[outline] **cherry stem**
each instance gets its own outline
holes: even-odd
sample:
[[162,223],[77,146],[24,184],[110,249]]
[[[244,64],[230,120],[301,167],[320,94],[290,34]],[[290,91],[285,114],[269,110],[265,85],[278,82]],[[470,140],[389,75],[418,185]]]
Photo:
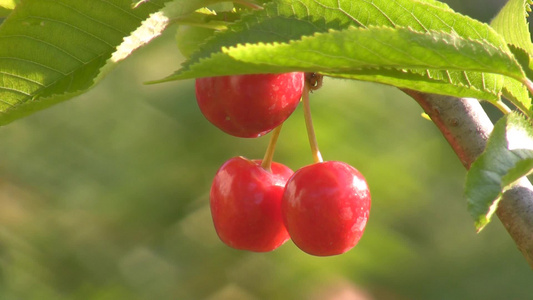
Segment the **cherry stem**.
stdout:
[[269,172],[272,172],[271,167],[275,150],[275,148],[281,129],[283,124],[277,126],[272,132],[270,140],[268,146],[261,164],[261,167]]
[[309,97],[310,90],[314,87],[306,78],[303,91],[302,98],[304,113],[305,122],[309,141],[313,158],[314,163],[319,163],[323,161],[321,154],[319,150],[317,141],[313,125],[312,120]]

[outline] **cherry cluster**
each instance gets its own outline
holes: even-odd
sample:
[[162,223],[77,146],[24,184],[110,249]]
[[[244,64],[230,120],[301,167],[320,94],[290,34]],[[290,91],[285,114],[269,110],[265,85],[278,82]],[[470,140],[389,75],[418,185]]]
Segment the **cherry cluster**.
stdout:
[[[341,254],[353,248],[361,238],[368,219],[371,202],[369,189],[365,179],[359,171],[346,163],[338,161],[323,161],[316,143],[309,106],[309,91],[320,85],[320,77],[313,73],[294,72],[282,74],[237,75],[203,78],[196,79],[196,96],[200,110],[211,123],[230,135],[249,138],[262,136],[272,131],[272,136],[264,158],[260,160],[250,160],[243,157],[234,157],[225,162],[216,173],[210,192],[210,206],[215,229],[220,239],[232,248],[257,252],[272,251],[290,239],[303,251],[316,256],[325,256]],[[301,98],[304,106],[304,112],[314,163],[300,169],[295,172],[285,165],[272,161],[275,146],[282,124],[298,106]]]

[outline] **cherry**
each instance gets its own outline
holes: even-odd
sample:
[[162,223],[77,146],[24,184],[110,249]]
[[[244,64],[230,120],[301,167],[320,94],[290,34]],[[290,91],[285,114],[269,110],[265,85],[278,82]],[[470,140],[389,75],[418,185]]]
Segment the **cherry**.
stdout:
[[243,157],[234,157],[224,163],[216,173],[210,192],[210,202],[212,217],[217,234],[224,243],[233,248],[258,252],[267,252],[275,249],[288,240],[289,236],[284,226],[281,214],[281,200],[286,182],[294,172],[283,164],[272,162],[270,166],[272,172],[265,170],[260,164],[260,160],[249,160]]
[[304,87],[304,73],[300,72],[292,72],[294,73],[237,75],[201,78],[196,79],[196,96],[199,107],[204,116],[213,124],[230,135],[247,138],[258,137],[267,133],[285,121],[297,107]]
[[284,222],[292,240],[303,251],[316,256],[325,256],[341,254],[349,250],[357,244],[361,237],[368,219],[371,202],[369,189],[365,179],[359,171],[344,162],[332,161],[326,161],[312,164],[297,170],[287,182],[282,201],[282,211]]

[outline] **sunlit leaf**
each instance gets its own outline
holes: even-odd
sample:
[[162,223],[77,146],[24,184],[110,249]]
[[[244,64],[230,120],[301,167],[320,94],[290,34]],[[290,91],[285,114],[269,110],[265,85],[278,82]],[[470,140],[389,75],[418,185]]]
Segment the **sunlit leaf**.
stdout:
[[[529,25],[527,22],[528,13],[530,10],[531,0],[510,0],[500,11],[496,17],[492,20],[491,25],[497,32],[501,34],[509,45],[511,50],[523,68],[529,78],[532,78],[531,66],[533,53],[533,45],[531,41],[531,35],[529,31]],[[510,78],[506,78],[503,90],[503,95],[518,107],[525,113],[530,114],[531,100],[529,93],[525,86],[520,82]]]
[[485,150],[472,165],[467,175],[465,191],[469,211],[475,222],[476,229],[480,231],[488,224],[496,210],[503,193],[520,178],[530,173],[533,169],[533,128],[530,123],[518,113],[511,113],[499,120],[496,124],[488,140]]
[[10,10],[14,9],[16,6],[20,1],[21,0],[0,0],[0,8],[2,8]]
[[[446,93],[464,97],[480,96],[484,99],[494,100],[498,98],[501,87],[501,77],[496,85],[491,84],[495,76],[479,72],[498,73],[522,78],[521,68],[510,54],[486,42],[461,38],[456,35],[442,32],[416,32],[409,28],[373,27],[362,28],[352,27],[345,30],[320,33],[287,43],[263,43],[240,45],[233,47],[223,47],[222,53],[218,53],[196,65],[191,66],[189,71],[176,74],[172,79],[258,72],[282,72],[298,70],[323,73],[331,76],[369,80],[427,92]],[[452,87],[442,88],[445,83],[453,85]],[[476,76],[482,79],[477,81]]]
[[[436,38],[440,34],[448,35],[456,40],[479,45],[478,50],[486,47],[506,56],[510,62],[513,60],[503,39],[489,26],[454,12],[447,6],[434,1],[397,0],[393,1],[357,1],[307,0],[297,1],[283,0],[266,6],[264,10],[255,12],[230,26],[228,30],[217,35],[195,53],[191,57],[175,74],[156,82],[208,76],[249,73],[282,72],[294,70],[308,70],[319,71],[329,75],[373,81],[430,92],[437,92],[461,96],[475,96],[483,99],[494,100],[499,98],[503,82],[502,76],[484,73],[469,68],[470,72],[448,75],[462,63],[457,59],[455,67],[448,64],[437,69],[430,67],[430,63],[424,65],[398,64],[388,64],[386,55],[372,58],[376,64],[354,64],[350,66],[335,64],[331,57],[320,56],[320,52],[326,52],[337,43],[350,43],[343,36],[350,38],[364,31],[352,27],[367,28],[375,26],[394,28],[409,27],[404,31],[433,34]],[[263,53],[262,57],[243,59],[236,51],[252,51],[255,46],[258,53],[265,49],[269,51],[275,49],[291,49],[292,58],[275,57],[278,53]],[[322,60],[322,65],[318,68],[314,65],[302,61],[310,58],[311,52],[317,52],[313,56],[314,61]],[[364,52],[365,43],[352,44],[350,51]],[[316,42],[307,51],[306,56],[301,56],[304,45],[311,44],[314,38]],[[520,77],[516,62],[510,63],[515,76]],[[325,43],[330,34],[341,39]],[[499,71],[492,69],[489,73],[507,72],[507,68],[502,66]],[[403,73],[416,73],[416,76],[399,76]],[[342,55],[348,58],[355,53],[347,52]],[[387,70],[384,74],[380,74],[375,70]],[[454,86],[441,89],[446,83]],[[301,39],[312,35],[313,39]],[[335,29],[341,33],[329,32]],[[481,80],[469,80],[473,78],[481,78]],[[485,59],[492,57],[490,53]]]
[[28,0],[20,3],[0,27],[0,125],[8,123],[16,119],[70,98],[89,89],[113,68],[118,62],[127,57],[136,49],[160,34],[168,23],[170,18],[189,13],[211,1],[201,0],[175,0],[164,7],[166,0],[146,1],[133,10],[131,0],[93,1],[71,0]]
[[405,69],[441,69],[483,71],[491,73],[498,73],[522,79],[523,75],[521,68],[510,54],[488,43],[464,39],[456,35],[439,32],[416,32],[409,28],[370,27],[366,29],[352,28],[342,31],[333,31],[323,34],[319,34],[286,44],[270,44],[240,45],[236,47],[224,48],[223,52],[240,61],[265,65],[279,65],[311,71],[343,73],[349,74],[350,70],[379,67]]
[[379,69],[363,69],[359,71],[354,71],[350,74],[324,73],[329,76],[377,82],[403,88],[415,90],[422,92],[435,94],[454,95],[479,99],[492,100],[496,101],[500,99],[499,94],[502,88],[505,76],[496,76],[479,72],[451,71],[445,71],[421,69],[417,70]]
[[522,49],[531,56],[533,56],[533,45],[531,41],[531,35],[529,31],[529,25],[527,21],[528,13],[530,11],[530,7],[533,2],[530,0],[509,0],[506,4],[500,11],[496,17],[491,21],[491,25],[496,31],[502,35],[507,43]]

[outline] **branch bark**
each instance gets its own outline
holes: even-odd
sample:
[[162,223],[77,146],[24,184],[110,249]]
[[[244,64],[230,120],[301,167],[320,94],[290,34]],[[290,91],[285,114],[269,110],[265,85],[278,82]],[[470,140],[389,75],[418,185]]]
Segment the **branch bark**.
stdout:
[[[469,98],[460,98],[422,93],[410,90],[403,90],[403,92],[412,97],[422,108],[435,124],[449,143],[466,169],[470,169],[470,166],[485,148],[488,137],[494,126],[477,100]],[[512,188],[504,193],[503,197],[499,204],[496,214],[526,259],[531,268],[533,268],[533,186],[525,176]]]

